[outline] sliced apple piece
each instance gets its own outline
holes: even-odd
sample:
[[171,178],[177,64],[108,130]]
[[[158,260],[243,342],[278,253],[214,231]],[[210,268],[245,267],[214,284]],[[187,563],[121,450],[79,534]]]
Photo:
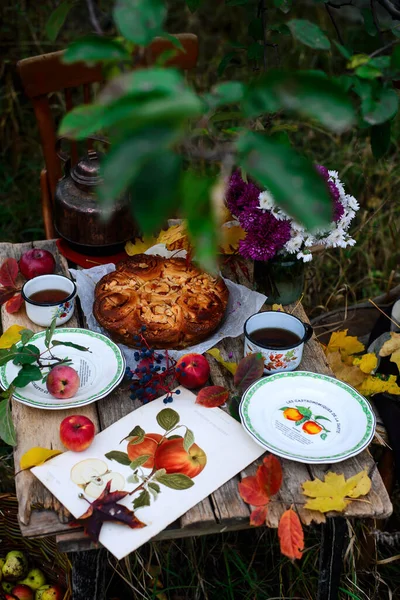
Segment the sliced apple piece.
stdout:
[[98,498],[101,494],[105,488],[108,481],[111,481],[111,486],[110,490],[111,492],[119,490],[123,490],[125,483],[125,478],[120,474],[116,472],[110,472],[96,478],[92,479],[92,481],[85,486],[84,490],[86,495],[92,498]]
[[99,459],[94,458],[90,459],[86,459],[74,465],[74,466],[71,470],[70,477],[72,481],[76,484],[80,486],[85,486],[97,478],[102,478],[108,471],[108,467],[106,463]]

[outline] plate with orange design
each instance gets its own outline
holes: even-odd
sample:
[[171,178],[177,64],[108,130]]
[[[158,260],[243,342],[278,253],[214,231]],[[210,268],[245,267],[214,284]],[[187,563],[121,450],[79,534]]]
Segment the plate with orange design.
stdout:
[[319,464],[339,462],[356,455],[366,448],[373,439],[376,422],[374,413],[368,401],[356,390],[347,384],[329,376],[305,371],[294,371],[274,374],[257,381],[248,388],[242,398],[239,410],[242,424],[246,432],[260,445],[277,455],[297,462]]

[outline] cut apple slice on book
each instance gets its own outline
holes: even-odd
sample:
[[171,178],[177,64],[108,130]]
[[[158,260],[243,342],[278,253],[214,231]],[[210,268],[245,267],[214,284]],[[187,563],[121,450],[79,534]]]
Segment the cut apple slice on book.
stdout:
[[93,498],[98,498],[105,488],[108,481],[112,481],[110,491],[122,490],[125,485],[125,478],[120,474],[116,472],[110,472],[106,463],[102,460],[93,458],[94,459],[86,459],[76,464],[71,470],[70,479],[76,484],[84,490],[85,494]]
[[125,483],[125,478],[120,474],[116,472],[109,472],[94,481],[90,482],[84,489],[86,495],[93,498],[98,498],[104,490],[108,482],[111,481],[110,493],[118,490],[120,491],[124,489]]

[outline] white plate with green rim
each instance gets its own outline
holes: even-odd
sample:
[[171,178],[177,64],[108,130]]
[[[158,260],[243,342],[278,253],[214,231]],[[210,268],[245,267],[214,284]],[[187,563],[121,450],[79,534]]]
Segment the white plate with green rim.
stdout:
[[375,416],[371,407],[365,398],[349,385],[329,376],[303,371],[294,371],[275,374],[259,380],[250,386],[243,395],[239,410],[242,424],[247,433],[260,445],[276,455],[298,462],[320,464],[340,462],[358,454],[369,445],[375,433]]
[[[80,386],[76,394],[71,399],[57,399],[50,395],[46,388],[46,384],[39,380],[31,383],[22,388],[17,388],[12,398],[31,407],[50,410],[58,410],[76,408],[92,403],[108,395],[122,380],[125,374],[125,358],[117,345],[104,335],[83,329],[75,328],[61,328],[54,331],[53,340],[71,342],[89,349],[89,351],[83,351],[70,347],[59,345],[52,352],[59,358],[71,358],[70,366],[76,370],[80,377]],[[14,365],[11,361],[0,368],[0,384],[3,389],[8,388],[20,369],[19,365]],[[28,343],[37,346],[41,353],[46,351],[45,340],[45,331],[37,332]],[[43,354],[43,361],[47,358],[49,354]]]

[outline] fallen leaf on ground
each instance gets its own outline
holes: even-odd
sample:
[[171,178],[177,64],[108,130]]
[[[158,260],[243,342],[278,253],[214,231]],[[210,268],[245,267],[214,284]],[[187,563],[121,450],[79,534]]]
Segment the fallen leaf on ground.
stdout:
[[243,479],[238,485],[239,493],[241,497],[245,502],[254,506],[261,506],[266,505],[269,501],[269,497],[264,490],[260,488],[258,480],[256,476],[248,476]]
[[388,356],[397,351],[400,350],[400,333],[392,332],[390,332],[391,339],[385,342],[382,346],[379,353],[380,357],[384,357]]
[[400,349],[392,353],[390,360],[390,361],[395,363],[400,371]]
[[378,376],[369,376],[363,381],[361,385],[357,387],[358,391],[362,394],[366,396],[374,395],[374,394],[387,392],[387,393],[395,395],[400,395],[400,388],[397,384],[397,377],[394,375],[390,375],[388,379],[383,379]]
[[363,351],[366,347],[354,336],[347,336],[348,329],[332,333],[328,344],[326,348],[326,352],[329,353],[337,351],[344,355],[350,355],[359,353]]
[[21,293],[18,293],[15,295],[7,301],[5,305],[6,311],[10,314],[12,314],[18,312],[22,306],[24,302],[23,298]]
[[335,511],[342,512],[353,498],[357,498],[368,493],[371,487],[371,481],[366,471],[364,470],[346,480],[343,474],[339,474],[331,472],[326,473],[323,482],[317,478],[313,481],[307,481],[302,484],[304,495],[311,497],[313,500],[308,500],[304,507],[311,510],[316,510],[323,513],[330,511]]
[[278,535],[280,543],[280,549],[282,554],[293,560],[302,558],[302,552],[304,549],[304,533],[297,513],[290,509],[283,513],[278,526]]
[[256,476],[260,487],[268,497],[275,495],[279,490],[281,486],[283,477],[281,465],[279,459],[271,454],[263,459],[263,465],[258,467]]
[[264,372],[264,360],[261,353],[252,353],[243,358],[239,363],[234,376],[234,385],[243,393],[252,383],[261,378]]
[[214,357],[217,361],[225,367],[228,371],[234,375],[236,372],[238,365],[237,363],[233,362],[228,362],[224,360],[219,349],[215,348],[211,348],[213,349],[207,351],[207,353]]
[[16,324],[11,326],[1,335],[0,340],[0,349],[10,348],[14,344],[21,340],[21,336],[20,332],[26,328]]
[[44,464],[49,459],[62,453],[62,451],[58,450],[53,450],[41,447],[34,447],[29,450],[23,454],[20,460],[20,469],[23,470],[27,469]]
[[364,380],[367,376],[365,373],[363,373],[359,367],[354,365],[350,366],[347,365],[343,362],[342,357],[339,351],[331,352],[326,355],[327,361],[335,375],[339,379],[355,387],[361,385]]
[[377,356],[373,353],[368,353],[359,358],[355,358],[353,361],[353,365],[357,366],[363,373],[368,374],[372,373],[376,369],[378,362]]
[[17,260],[13,258],[6,258],[2,264],[0,268],[0,284],[6,287],[10,287],[15,288],[16,282],[17,277],[19,272],[19,268]]
[[207,408],[213,408],[221,406],[226,403],[229,398],[229,391],[221,386],[206,386],[200,390],[196,398],[195,404],[196,403]]
[[146,527],[146,525],[139,520],[132,511],[125,506],[118,504],[118,501],[126,497],[129,492],[117,491],[110,493],[111,481],[108,481],[104,490],[100,496],[90,504],[88,509],[81,517],[69,523],[71,527],[83,527],[85,532],[94,542],[98,542],[101,529],[104,522],[114,522],[124,524],[133,529]]
[[268,505],[266,504],[267,505],[260,506],[256,508],[251,512],[250,517],[250,525],[256,527],[260,526],[264,524],[265,524],[267,512],[268,512]]

